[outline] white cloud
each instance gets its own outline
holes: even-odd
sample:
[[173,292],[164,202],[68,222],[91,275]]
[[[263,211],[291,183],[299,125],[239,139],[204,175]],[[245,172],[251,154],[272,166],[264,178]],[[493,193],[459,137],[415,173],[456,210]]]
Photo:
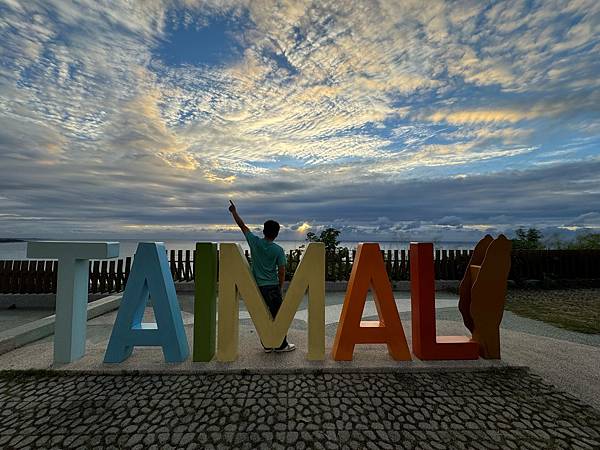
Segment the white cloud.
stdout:
[[[174,208],[192,215],[232,194],[256,200],[268,194],[261,185],[276,186],[277,192],[318,192],[368,180],[392,181],[410,177],[413,171],[460,168],[461,175],[469,175],[485,161],[525,157],[542,147],[543,120],[550,120],[577,135],[597,136],[598,34],[598,1],[570,2],[498,2],[488,8],[482,2],[384,1],[348,4],[305,1],[160,1],[103,3],[89,0],[75,4],[56,0],[20,2],[3,0],[0,34],[3,44],[0,60],[0,176],[14,184],[13,173],[29,174],[20,192],[10,192],[9,213],[28,218],[25,209],[37,210],[62,199],[74,209],[63,217],[75,229],[88,230],[83,220],[96,220],[99,226],[118,229],[126,216],[125,200],[146,207],[139,220],[154,223]],[[157,50],[168,37],[169,26],[203,28],[216,16],[230,18],[241,30],[233,39],[242,49],[238,59],[221,64],[169,66]],[[574,146],[568,157],[579,158],[578,149],[594,144],[570,141]],[[137,191],[128,197],[122,190]]]

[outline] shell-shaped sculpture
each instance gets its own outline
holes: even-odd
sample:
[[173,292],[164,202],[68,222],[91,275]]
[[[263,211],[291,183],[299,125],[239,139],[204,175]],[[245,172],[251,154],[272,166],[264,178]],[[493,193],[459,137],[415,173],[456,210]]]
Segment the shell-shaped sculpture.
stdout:
[[500,359],[500,346],[499,327],[503,316],[507,287],[507,281],[511,263],[511,242],[503,234],[494,239],[487,234],[477,245],[459,288],[460,295],[459,306],[465,325],[472,333],[473,340],[479,343],[480,356],[489,359]]

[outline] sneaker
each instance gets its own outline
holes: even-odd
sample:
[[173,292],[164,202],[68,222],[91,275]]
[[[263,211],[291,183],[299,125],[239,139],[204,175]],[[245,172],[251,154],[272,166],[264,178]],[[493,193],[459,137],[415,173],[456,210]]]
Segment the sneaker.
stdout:
[[285,347],[281,348],[273,349],[274,352],[288,352],[292,351],[296,349],[296,346],[293,344],[287,343],[289,344]]
[[271,353],[273,350],[273,348],[264,348],[264,352],[267,353]]

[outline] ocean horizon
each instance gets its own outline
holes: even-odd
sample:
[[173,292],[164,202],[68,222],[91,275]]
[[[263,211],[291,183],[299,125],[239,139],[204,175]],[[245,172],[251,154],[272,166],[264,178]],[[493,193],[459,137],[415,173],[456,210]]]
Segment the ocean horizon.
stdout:
[[[26,253],[27,242],[2,242],[0,245],[0,260],[27,260]],[[132,256],[135,252],[138,242],[148,241],[148,239],[112,239],[112,241],[120,242],[120,258]],[[452,250],[472,249],[476,243],[465,241],[461,242],[455,241],[434,241],[434,247],[437,249]],[[184,240],[173,239],[169,240],[156,240],[156,242],[164,242],[165,246],[168,250],[193,250],[197,241],[191,240]],[[382,251],[408,249],[410,241],[381,241],[373,240],[379,243]],[[303,240],[277,240],[276,242],[287,252],[308,243]],[[363,241],[341,241],[339,246],[351,248],[356,248],[360,242],[370,242],[365,240]],[[213,239],[213,242],[234,242],[240,244],[244,250],[249,249],[245,240],[232,240],[224,239],[219,241]]]

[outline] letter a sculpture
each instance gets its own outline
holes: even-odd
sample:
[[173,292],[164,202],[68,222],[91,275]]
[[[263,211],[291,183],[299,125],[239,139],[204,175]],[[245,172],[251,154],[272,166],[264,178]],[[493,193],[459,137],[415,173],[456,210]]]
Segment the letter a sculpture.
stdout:
[[[355,344],[387,344],[389,354],[395,361],[411,361],[411,356],[406,339],[380,249],[378,243],[361,243],[358,247],[341,313],[340,319],[332,350],[333,359],[337,361],[352,361]],[[372,287],[375,304],[379,317],[378,321],[361,321],[368,292]]]
[[459,287],[459,309],[463,317],[464,324],[472,332],[472,339],[478,343],[480,356],[487,359],[500,359],[500,346],[499,327],[502,319],[507,288],[507,280],[511,263],[511,242],[504,235],[500,235],[497,239],[493,239],[490,235],[486,235],[476,246]]
[[[140,242],[136,251],[132,268],[127,283],[106,352],[104,363],[121,363],[130,356],[134,346],[161,346],[166,362],[183,362],[190,354],[182,318],[171,273],[170,274],[164,243]],[[153,306],[156,323],[142,323],[144,313],[149,297]]]

